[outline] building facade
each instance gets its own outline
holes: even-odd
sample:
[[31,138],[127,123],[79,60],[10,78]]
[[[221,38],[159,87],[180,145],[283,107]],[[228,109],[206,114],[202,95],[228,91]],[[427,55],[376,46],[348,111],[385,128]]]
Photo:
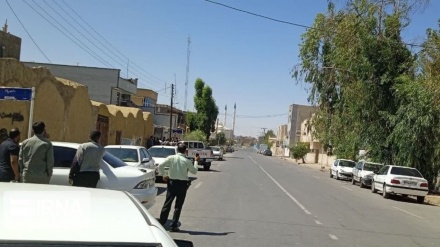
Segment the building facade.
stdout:
[[45,67],[56,77],[63,78],[77,82],[87,87],[90,99],[99,102],[121,106],[130,106],[131,97],[135,95],[137,91],[137,79],[125,79],[120,77],[120,69],[103,68],[79,66],[53,64],[29,62],[24,62],[25,65],[32,68],[35,67]]
[[8,27],[6,23],[3,28],[0,32],[0,58],[13,58],[19,60],[20,60],[21,48],[21,38],[20,38],[9,33],[7,29]]
[[293,104],[289,106],[288,122],[287,127],[287,138],[285,144],[287,146],[291,146],[295,145],[299,140],[300,142],[301,132],[301,123],[307,119],[311,118],[313,113],[317,110],[317,108],[313,106],[300,105],[296,104]]

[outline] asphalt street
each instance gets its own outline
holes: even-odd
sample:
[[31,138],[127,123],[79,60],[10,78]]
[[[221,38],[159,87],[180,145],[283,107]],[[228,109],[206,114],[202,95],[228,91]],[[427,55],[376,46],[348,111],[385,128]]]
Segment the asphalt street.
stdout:
[[[196,246],[222,247],[227,246],[360,246],[440,246],[440,207],[417,204],[415,200],[396,197],[385,199],[379,194],[374,194],[368,189],[362,189],[347,182],[330,179],[328,173],[305,167],[299,166],[275,157],[266,157],[256,153],[254,149],[248,148],[226,155],[225,160],[213,163],[211,172],[199,171],[195,177],[188,192],[181,219],[181,233],[171,233],[172,238],[192,240]],[[158,218],[165,198],[166,190],[164,184],[158,183],[159,193],[156,203],[149,211]]]

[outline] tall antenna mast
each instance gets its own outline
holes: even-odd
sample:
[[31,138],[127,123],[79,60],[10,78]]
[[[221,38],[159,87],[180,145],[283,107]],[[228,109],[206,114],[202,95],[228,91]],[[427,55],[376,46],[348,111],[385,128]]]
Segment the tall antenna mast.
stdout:
[[235,126],[236,110],[236,103],[234,103],[234,113],[233,117],[232,132],[232,136],[235,140]]
[[187,111],[187,107],[188,89],[188,80],[189,74],[190,56],[190,52],[191,36],[188,37],[187,55],[187,62],[186,73],[185,90],[185,95],[184,110],[185,112]]

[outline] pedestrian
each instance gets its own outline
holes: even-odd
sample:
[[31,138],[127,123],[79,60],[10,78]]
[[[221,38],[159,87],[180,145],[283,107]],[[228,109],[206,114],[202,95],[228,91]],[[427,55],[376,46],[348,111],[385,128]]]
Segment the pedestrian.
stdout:
[[20,136],[20,132],[16,127],[9,132],[9,138],[0,144],[0,182],[18,182],[20,178],[20,173],[19,169],[18,160],[20,148],[19,149]]
[[[160,216],[160,222],[163,226],[166,224],[174,199],[176,199],[175,208],[171,225],[170,226],[172,232],[179,231],[178,224],[183,205],[186,197],[188,186],[189,188],[190,183],[188,175],[188,171],[195,175],[198,170],[198,162],[200,158],[197,154],[194,165],[191,160],[187,159],[185,155],[186,150],[186,146],[182,143],[177,146],[178,153],[175,155],[168,156],[163,163],[158,166],[159,172],[163,177],[164,181],[167,182],[167,192],[166,197]],[[168,168],[168,174],[164,175],[165,168]]]
[[49,183],[53,172],[54,160],[53,144],[44,137],[46,130],[45,122],[35,122],[32,126],[34,134],[31,138],[24,140],[20,148],[19,157],[19,165],[23,172],[22,178],[24,183],[50,184]]
[[148,149],[154,145],[154,138],[155,137],[151,136],[150,137],[147,141],[146,149],[147,148]]
[[82,187],[92,188],[96,188],[98,182],[100,178],[100,165],[105,152],[104,147],[99,144],[99,142],[101,135],[101,131],[92,131],[90,135],[90,140],[87,142],[80,145],[77,150],[72,166],[69,176],[69,181],[73,186]]

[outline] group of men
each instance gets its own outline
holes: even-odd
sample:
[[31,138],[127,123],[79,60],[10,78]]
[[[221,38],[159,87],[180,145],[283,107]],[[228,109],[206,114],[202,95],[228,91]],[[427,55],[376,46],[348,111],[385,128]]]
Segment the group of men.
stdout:
[[169,138],[167,139],[164,137],[162,137],[162,139],[152,136],[149,136],[151,137],[147,140],[146,147],[148,149],[153,146],[158,145],[174,146],[178,144],[179,140],[177,137],[174,137],[170,139]]
[[[47,139],[45,122],[35,122],[32,126],[33,136],[25,140],[20,145],[21,133],[17,127],[9,131],[8,138],[0,144],[0,182],[21,182],[26,183],[49,184],[53,173],[54,161],[54,151],[52,143]],[[93,131],[90,135],[90,140],[84,144],[80,145],[73,161],[69,177],[69,182],[74,186],[95,188],[99,180],[99,175],[100,163],[105,151],[99,143],[101,135],[100,131]]]
[[[34,134],[31,138],[24,140],[20,146],[21,134],[19,129],[15,128],[9,131],[9,138],[0,144],[0,182],[21,182],[26,183],[49,184],[53,172],[54,162],[54,149],[52,144],[47,138],[45,122],[37,122],[32,125]],[[178,143],[177,148],[178,154],[167,157],[166,159],[158,168],[161,175],[165,173],[165,168],[168,168],[168,174],[163,178],[167,183],[167,195],[161,213],[159,220],[161,224],[165,226],[174,200],[176,200],[173,218],[171,225],[171,231],[179,231],[178,224],[182,209],[190,183],[188,172],[196,174],[198,169],[198,163],[201,158],[197,155],[194,163],[185,157],[186,146],[182,143]],[[101,160],[106,150],[98,143],[102,133],[98,131],[92,131],[90,135],[89,141],[80,145],[73,160],[69,176],[69,183],[75,186],[81,187],[96,188],[98,182],[100,177],[99,173]]]

